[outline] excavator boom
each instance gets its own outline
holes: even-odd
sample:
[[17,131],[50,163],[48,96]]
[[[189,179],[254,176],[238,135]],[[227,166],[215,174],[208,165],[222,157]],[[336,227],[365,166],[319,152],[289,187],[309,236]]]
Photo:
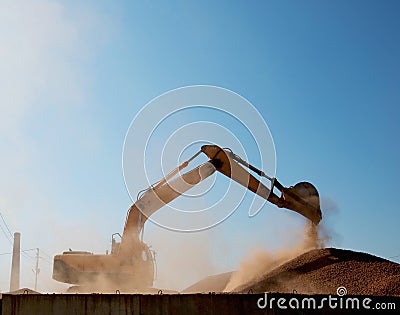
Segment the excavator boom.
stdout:
[[[122,255],[131,251],[143,230],[145,223],[150,216],[165,205],[169,203],[211,175],[215,172],[215,168],[212,163],[206,162],[200,166],[170,181],[162,180],[152,188],[148,189],[129,209],[121,241],[120,250]],[[182,170],[182,167],[177,168]]]

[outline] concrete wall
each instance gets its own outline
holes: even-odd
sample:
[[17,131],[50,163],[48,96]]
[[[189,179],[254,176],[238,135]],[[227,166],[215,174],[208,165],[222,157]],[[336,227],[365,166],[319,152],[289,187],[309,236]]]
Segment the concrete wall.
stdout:
[[[190,315],[205,314],[223,315],[228,314],[320,314],[322,310],[282,310],[276,307],[261,309],[257,308],[257,301],[263,296],[259,294],[205,294],[143,295],[93,294],[89,295],[77,294],[11,295],[4,294],[2,301],[2,315],[8,315],[55,314],[59,315],[70,314],[120,315],[131,314],[155,315],[162,314],[186,314]],[[395,313],[400,311],[400,297],[385,298],[371,297],[383,301],[395,301],[397,308]],[[327,314],[348,314],[349,310],[342,310],[338,309],[333,310],[323,308],[322,313]],[[277,298],[284,297],[288,300],[292,297],[301,298],[310,296],[298,295],[277,295],[271,294],[269,298]],[[366,310],[359,310],[358,314],[366,314]],[[374,310],[369,310],[376,314],[381,312]],[[316,297],[320,299],[321,295]]]

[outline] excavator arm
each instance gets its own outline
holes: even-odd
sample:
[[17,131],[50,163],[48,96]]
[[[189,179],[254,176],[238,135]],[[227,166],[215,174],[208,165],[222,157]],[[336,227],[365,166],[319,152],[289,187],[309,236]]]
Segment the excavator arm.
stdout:
[[[132,248],[139,242],[139,237],[143,230],[144,225],[147,219],[158,210],[178,197],[217,171],[234,180],[256,194],[274,204],[280,208],[285,208],[297,212],[316,224],[318,224],[322,217],[319,202],[319,196],[317,191],[313,185],[307,182],[302,182],[288,188],[281,185],[276,178],[272,178],[268,176],[262,171],[251,165],[229,150],[221,148],[215,145],[204,145],[199,152],[172,171],[164,178],[156,184],[148,188],[129,209],[121,241],[120,250],[121,254],[131,252]],[[204,153],[208,156],[209,161],[184,174],[173,179],[178,173],[188,166],[191,161],[197,157],[200,153]],[[266,187],[263,183],[246,170],[245,167],[262,177],[268,179],[271,183],[271,188]],[[274,187],[282,194],[279,196],[274,193]]]
[[[274,204],[280,208],[285,208],[299,213],[317,225],[323,217],[320,209],[319,196],[318,192],[312,184],[307,182],[301,182],[288,188],[282,186],[276,178],[272,178],[268,176],[262,171],[251,165],[229,150],[221,148],[215,145],[204,145],[201,149],[208,157],[217,170],[226,176],[232,179],[263,198]],[[264,177],[271,182],[271,189],[268,188],[241,166],[240,164],[254,172],[260,176]],[[274,187],[280,191],[281,196],[277,196],[274,192]]]

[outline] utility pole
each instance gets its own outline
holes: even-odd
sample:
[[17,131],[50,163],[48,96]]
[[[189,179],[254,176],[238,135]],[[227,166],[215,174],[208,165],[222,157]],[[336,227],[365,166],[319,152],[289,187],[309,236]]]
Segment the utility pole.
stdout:
[[37,291],[37,290],[38,275],[40,271],[39,266],[39,257],[40,259],[39,252],[39,248],[36,248],[36,264],[34,272],[35,274],[35,283],[34,290]]

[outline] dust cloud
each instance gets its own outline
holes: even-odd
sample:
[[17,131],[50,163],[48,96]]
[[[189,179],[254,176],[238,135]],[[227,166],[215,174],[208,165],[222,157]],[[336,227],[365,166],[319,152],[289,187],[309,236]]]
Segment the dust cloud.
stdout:
[[209,230],[193,233],[182,233],[159,229],[150,235],[149,232],[149,242],[156,251],[157,275],[154,287],[165,290],[166,289],[179,291],[206,277],[219,271],[215,265],[212,242],[213,236],[213,231]]
[[301,232],[302,238],[298,244],[292,248],[269,252],[264,249],[258,248],[252,249],[248,257],[241,262],[238,270],[234,272],[230,280],[223,291],[230,292],[234,290],[235,288],[248,282],[254,280],[285,262],[296,257],[301,254],[306,252],[312,249],[324,247],[325,242],[329,239],[327,232],[321,225],[317,226],[308,221]]

